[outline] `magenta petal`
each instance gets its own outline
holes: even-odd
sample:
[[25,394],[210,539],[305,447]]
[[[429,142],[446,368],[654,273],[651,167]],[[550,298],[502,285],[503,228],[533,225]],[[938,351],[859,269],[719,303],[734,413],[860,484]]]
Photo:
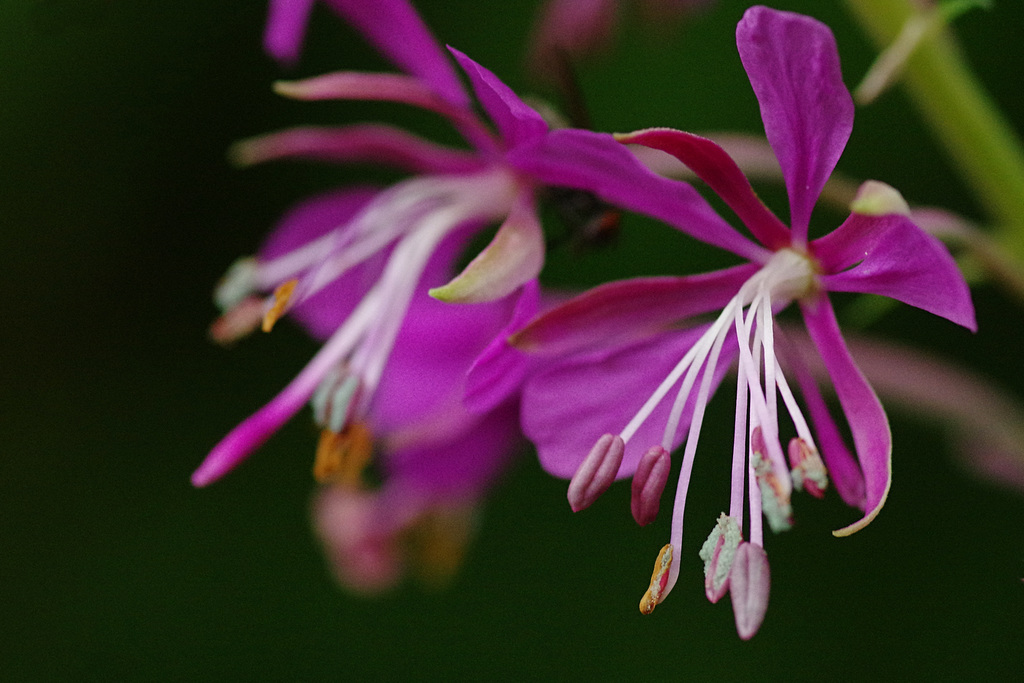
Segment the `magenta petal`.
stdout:
[[537,317],[512,337],[511,344],[530,353],[557,354],[599,346],[615,346],[675,325],[691,316],[721,309],[737,294],[742,284],[757,271],[757,265],[747,264],[696,276],[639,278],[609,283],[596,287]]
[[525,284],[516,304],[511,320],[490,343],[472,364],[466,378],[464,402],[468,410],[475,412],[484,412],[491,409],[519,390],[534,359],[509,345],[508,336],[521,327],[538,312],[540,301],[540,288],[536,280]]
[[234,162],[244,166],[285,158],[338,162],[361,162],[390,166],[416,173],[456,173],[471,172],[482,168],[482,163],[476,155],[467,151],[436,144],[399,128],[383,124],[359,124],[345,127],[307,126],[288,129],[240,141],[232,146],[229,155]]
[[764,261],[769,255],[763,248],[743,236],[719,216],[691,185],[657,175],[644,166],[627,149],[608,134],[572,129],[564,129],[551,132],[535,143],[512,150],[507,158],[511,165],[547,185],[569,187],[585,190],[616,206],[648,215],[668,223],[686,234],[751,260]]
[[469,99],[455,70],[425,24],[406,0],[327,0],[327,4],[355,28],[386,57],[403,70],[426,81],[433,91],[447,101],[462,107],[468,107]]
[[789,245],[790,240],[789,230],[758,198],[746,177],[727,152],[712,140],[689,133],[667,128],[653,128],[615,137],[623,144],[638,144],[663,151],[676,157],[721,197],[760,242],[773,251]]
[[[528,378],[522,392],[522,423],[525,434],[536,444],[540,461],[545,470],[558,477],[570,478],[601,435],[623,429],[661,382],[707,328],[683,331],[672,330],[640,343],[574,356]],[[661,442],[674,394],[662,401],[628,442],[618,477],[629,476],[635,471],[642,456],[653,445]],[[736,353],[734,345],[724,351],[715,380],[719,381],[729,366],[728,355]],[[683,416],[684,424],[692,414],[692,395]],[[681,434],[672,446],[679,445]]]
[[827,290],[872,293],[890,297],[946,318],[971,330],[976,330],[974,310],[967,284],[950,254],[939,240],[920,229],[907,217],[897,214],[878,216],[852,214],[838,229],[814,242],[812,248],[826,273],[820,279]]
[[854,109],[852,99],[843,82],[835,40],[829,28],[820,22],[804,15],[778,11],[759,6],[748,9],[737,27],[737,43],[741,59],[759,103],[767,137],[780,162],[788,191],[791,209],[790,223],[797,243],[805,241],[811,212],[824,185],[839,159],[852,131]]
[[844,341],[828,296],[822,296],[812,302],[804,303],[801,307],[808,331],[825,365],[850,428],[865,484],[865,516],[857,522],[834,532],[838,536],[845,536],[860,530],[873,520],[884,504],[891,484],[891,466],[892,444],[888,420],[883,408],[873,390],[855,364]]
[[266,26],[264,31],[263,42],[265,51],[276,60],[290,64],[297,60],[302,48],[307,22],[315,0],[270,0]]
[[468,76],[476,95],[487,114],[497,127],[501,136],[509,146],[517,145],[541,136],[547,131],[548,125],[538,113],[526,104],[494,74],[458,50],[448,47]]

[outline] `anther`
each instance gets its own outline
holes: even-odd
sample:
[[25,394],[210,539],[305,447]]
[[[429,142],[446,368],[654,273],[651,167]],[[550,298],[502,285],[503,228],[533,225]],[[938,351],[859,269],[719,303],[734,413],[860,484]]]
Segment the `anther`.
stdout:
[[642,526],[649,524],[656,518],[660,505],[660,499],[669,475],[671,466],[669,454],[661,445],[655,445],[642,456],[632,480],[631,495],[631,511],[636,522]]
[[705,561],[705,588],[707,597],[712,603],[716,603],[729,589],[729,578],[736,552],[742,540],[741,532],[735,520],[722,512],[716,525],[700,550],[699,557]]
[[265,332],[270,332],[276,323],[285,313],[291,298],[298,283],[298,279],[291,279],[281,284],[274,290],[273,297],[273,302],[264,315],[262,323],[262,330]]
[[229,345],[248,335],[258,327],[264,315],[264,304],[260,298],[251,296],[245,298],[217,318],[211,325],[208,332],[211,339],[218,344],[225,346]]
[[567,497],[573,511],[578,512],[590,506],[599,496],[605,492],[614,480],[624,455],[625,445],[621,437],[606,433],[597,442],[581,464],[572,478],[568,488]]
[[792,509],[789,494],[782,479],[773,466],[772,462],[765,454],[765,444],[761,427],[756,427],[752,430],[751,439],[751,460],[757,480],[759,490],[761,494],[761,505],[764,516],[768,520],[770,528],[776,533],[787,530],[792,527]]
[[795,438],[790,441],[788,448],[788,459],[792,468],[790,473],[794,488],[798,490],[805,490],[816,498],[823,498],[824,492],[828,485],[827,470],[818,452],[801,438]]
[[369,461],[372,453],[372,435],[368,427],[360,423],[353,423],[340,432],[335,432],[328,429],[323,430],[317,447],[313,471],[314,478],[320,483],[332,483],[357,489],[361,484],[362,473]]
[[737,551],[729,579],[731,600],[738,634],[741,639],[748,640],[754,636],[759,629],[767,610],[770,587],[770,569],[766,554],[762,547],[749,543],[742,543]]
[[652,613],[655,607],[663,601],[667,594],[665,590],[669,576],[669,572],[673,558],[673,544],[666,544],[660,551],[656,560],[649,586],[639,604],[640,613],[647,615]]

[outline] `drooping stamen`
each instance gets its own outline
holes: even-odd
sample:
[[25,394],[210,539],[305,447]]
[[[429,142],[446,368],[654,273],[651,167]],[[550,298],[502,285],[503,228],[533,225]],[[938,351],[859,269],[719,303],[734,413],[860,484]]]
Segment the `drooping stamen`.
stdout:
[[788,455],[791,467],[791,476],[794,487],[798,490],[805,490],[813,496],[820,499],[824,497],[824,492],[828,485],[827,470],[817,450],[800,438],[793,438],[790,442],[788,448]]
[[287,309],[290,300],[298,283],[298,279],[291,279],[281,284],[275,288],[273,295],[273,302],[264,315],[262,323],[262,330],[269,333],[273,328],[276,322],[283,316]]
[[219,345],[227,346],[250,334],[259,326],[264,315],[264,301],[257,297],[251,296],[245,298],[217,318],[211,325],[208,332],[211,339]]
[[316,480],[321,484],[332,483],[353,488],[360,487],[362,473],[369,461],[372,453],[372,434],[367,426],[361,423],[353,423],[340,432],[335,432],[328,429],[323,430],[317,447],[313,473]]
[[231,265],[214,288],[214,302],[221,311],[225,313],[239,304],[247,297],[251,296],[259,287],[259,268],[255,258],[251,257],[245,257],[237,260]]
[[671,543],[665,545],[660,551],[656,560],[649,586],[639,604],[639,609],[642,614],[651,614],[656,606],[662,602],[667,595],[666,587],[669,577],[669,573],[673,559],[673,547]]
[[360,386],[359,378],[343,367],[334,369],[324,378],[311,400],[315,421],[320,425],[334,432],[339,432],[343,430],[349,420],[355,413],[354,408]]
[[742,534],[737,522],[733,518],[722,513],[712,531],[700,550],[699,557],[704,560],[705,582],[706,597],[713,603],[717,602],[727,591],[729,587],[729,578],[736,551],[742,540]]
[[761,546],[750,543],[742,543],[736,552],[729,578],[729,589],[738,633],[741,639],[748,640],[754,636],[759,629],[767,610],[770,588],[770,569],[766,554]]
[[775,469],[771,460],[765,457],[765,442],[760,426],[753,428],[751,436],[751,459],[761,497],[761,508],[773,532],[779,532],[787,530],[792,527],[792,511],[789,494],[780,475]]
[[671,466],[669,453],[660,445],[655,445],[642,456],[632,480],[631,497],[631,511],[636,522],[641,526],[649,524],[656,518],[660,505],[660,500],[670,472]]
[[605,434],[596,443],[579,467],[571,480],[568,488],[567,497],[573,511],[578,512],[590,506],[599,496],[605,492],[614,480],[622,460],[625,448],[623,440],[617,435]]

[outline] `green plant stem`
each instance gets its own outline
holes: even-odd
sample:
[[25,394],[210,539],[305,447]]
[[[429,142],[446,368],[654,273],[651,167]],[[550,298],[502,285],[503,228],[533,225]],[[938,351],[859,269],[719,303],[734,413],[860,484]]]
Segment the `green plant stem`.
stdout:
[[[1024,262],[1024,151],[1018,138],[971,72],[946,28],[942,25],[924,37],[906,64],[903,79],[914,102],[952,158],[955,166],[974,190],[979,200],[989,213],[988,217],[997,228],[996,240],[1019,260]],[[912,0],[846,0],[847,6],[881,48],[890,44],[910,17],[922,11],[920,5]]]

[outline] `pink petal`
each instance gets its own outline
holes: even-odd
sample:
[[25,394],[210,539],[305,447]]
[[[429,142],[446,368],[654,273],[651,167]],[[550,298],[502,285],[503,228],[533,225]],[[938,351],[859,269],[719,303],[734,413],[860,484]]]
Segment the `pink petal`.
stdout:
[[737,43],[741,59],[759,103],[767,137],[780,162],[789,195],[791,211],[790,222],[796,243],[805,242],[811,212],[824,185],[840,157],[852,130],[854,109],[852,99],[843,82],[835,40],[828,27],[810,17],[757,6],[747,10],[737,28]]
[[833,232],[813,242],[812,249],[826,273],[820,279],[827,290],[872,293],[890,297],[946,318],[971,330],[976,330],[974,311],[968,287],[956,264],[942,243],[916,226],[908,217],[896,214],[870,216],[854,213]]
[[267,21],[263,38],[264,49],[271,56],[281,62],[291,64],[298,60],[304,39],[307,22],[315,0],[270,0]]
[[693,187],[685,183],[661,177],[648,169],[610,135],[575,129],[564,129],[551,132],[535,143],[512,150],[506,158],[510,164],[544,184],[588,190],[610,204],[657,218],[700,240],[724,249],[750,260],[765,261],[770,254],[760,246],[744,237],[718,215]]
[[638,278],[601,285],[537,317],[511,338],[511,344],[530,353],[557,354],[599,346],[605,347],[618,345],[677,324],[691,316],[722,309],[728,301],[738,293],[740,287],[758,268],[753,263],[695,276]]
[[235,163],[244,166],[285,158],[338,162],[360,162],[385,165],[416,173],[463,173],[480,169],[484,164],[474,153],[437,144],[399,128],[383,124],[358,124],[344,127],[328,127],[310,126],[293,128],[240,141],[232,146],[229,155]]
[[402,70],[419,78],[429,85],[430,89],[448,102],[463,107],[469,107],[469,99],[455,71],[440,46],[411,5],[405,0],[326,0],[327,4],[364,36],[366,40]]
[[484,412],[491,409],[519,390],[534,359],[507,344],[509,335],[521,327],[538,312],[540,303],[540,288],[538,282],[533,281],[525,284],[516,304],[514,312],[508,323],[489,344],[473,363],[466,378],[464,404],[471,412]]
[[812,302],[800,304],[808,331],[827,369],[848,422],[865,482],[865,516],[857,522],[834,532],[838,536],[849,535],[861,529],[871,522],[884,504],[891,484],[892,441],[888,421],[881,403],[853,360],[843,338],[831,304],[826,295]]
[[495,123],[503,140],[511,147],[542,136],[548,129],[548,125],[538,113],[526,104],[494,74],[459,51],[449,47],[450,51],[468,76],[477,97],[490,119]]
[[[703,332],[705,328],[690,330],[671,330],[640,343],[573,356],[527,378],[522,395],[522,423],[525,434],[536,444],[541,465],[554,476],[568,478],[572,476],[592,447],[603,434],[619,432],[624,427]],[[661,402],[628,443],[618,477],[629,476],[635,471],[641,458],[653,444],[660,444],[673,400],[670,396]],[[729,367],[729,354],[735,354],[735,344],[724,350],[715,378],[717,384]],[[692,413],[692,395],[683,416],[684,423]],[[683,438],[680,434],[673,447]]]
[[674,156],[689,168],[717,194],[721,197],[760,242],[773,251],[788,246],[790,242],[789,230],[758,198],[746,177],[727,152],[712,140],[681,131],[665,128],[653,128],[615,137],[623,144],[638,144],[661,150]]

